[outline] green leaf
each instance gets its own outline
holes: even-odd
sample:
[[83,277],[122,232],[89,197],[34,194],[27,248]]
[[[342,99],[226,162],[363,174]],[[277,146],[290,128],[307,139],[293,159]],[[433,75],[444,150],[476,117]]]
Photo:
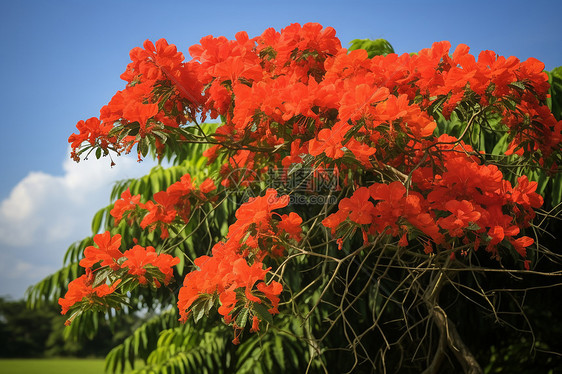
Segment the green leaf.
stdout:
[[238,315],[236,319],[236,323],[240,328],[244,328],[248,320],[249,313],[249,309],[245,308],[243,308]]
[[129,128],[125,129],[123,129],[123,130],[119,132],[118,139],[118,141],[120,141],[127,136],[128,136],[131,131],[131,129]]
[[481,229],[480,226],[479,226],[475,223],[471,222],[469,226],[468,225],[467,229],[473,231],[477,231]]
[[273,353],[276,360],[276,361],[284,373],[286,369],[284,352],[283,343],[283,342],[280,336],[276,335],[275,338],[275,343],[273,349]]
[[507,149],[507,148],[509,144],[508,139],[509,141],[509,135],[505,133],[495,145],[492,150],[492,154],[497,155],[503,155]]
[[522,82],[517,81],[509,84],[508,86],[510,86],[514,88],[516,88],[520,90],[525,90],[526,88],[524,83]]
[[161,177],[160,173],[151,173],[149,177],[152,193],[153,194],[157,193],[157,192],[161,191]]
[[552,203],[551,201],[552,206],[556,206],[562,202],[562,173],[557,173],[556,177],[552,178],[552,192],[551,197]]
[[148,137],[145,137],[141,138],[138,144],[138,150],[144,158],[148,154],[149,148],[149,141]]
[[273,319],[272,315],[268,312],[267,308],[261,304],[255,303],[253,305],[254,312],[255,311],[260,318],[262,320],[267,322],[271,324],[273,323]]
[[100,210],[95,214],[93,219],[92,222],[92,232],[94,235],[98,233],[102,222],[105,209],[101,209],[103,210]]
[[562,66],[554,69],[550,72],[547,72],[549,79],[550,86],[549,93],[550,97],[547,98],[547,104],[550,109],[557,120],[562,120]]
[[165,133],[161,131],[157,131],[155,130],[151,132],[153,134],[159,138],[161,138],[160,139],[162,143],[166,143],[167,139],[168,139],[168,135]]
[[179,258],[180,260],[180,262],[176,265],[176,269],[178,273],[180,276],[183,275],[183,272],[185,268],[185,257],[184,253],[180,248],[176,248],[174,251],[175,256]]
[[193,315],[194,321],[196,323],[207,313],[210,308],[208,310],[208,301],[213,300],[207,295],[201,297],[193,303],[191,307],[191,311]]
[[208,315],[213,306],[214,306],[215,302],[215,298],[216,297],[212,296],[210,297],[209,297],[204,306],[205,314],[206,315]]
[[287,176],[290,176],[296,172],[303,168],[303,164],[299,163],[295,164],[292,164],[289,169],[287,173]]

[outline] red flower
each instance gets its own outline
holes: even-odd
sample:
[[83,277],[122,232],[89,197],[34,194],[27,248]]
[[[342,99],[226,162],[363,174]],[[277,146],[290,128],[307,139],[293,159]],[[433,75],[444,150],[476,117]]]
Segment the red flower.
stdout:
[[126,219],[129,220],[132,211],[139,207],[142,209],[144,205],[140,203],[140,194],[133,196],[131,194],[129,188],[128,188],[121,194],[121,198],[114,203],[114,206],[110,212],[111,216],[113,216],[117,225],[122,218],[124,214],[128,212]]
[[[172,267],[176,265],[180,262],[180,259],[167,254],[157,254],[152,246],[149,246],[145,248],[139,245],[135,245],[134,247],[126,251],[123,255],[126,259],[121,266],[123,268],[127,268],[129,274],[137,276],[140,284],[146,284],[147,280],[145,276],[146,272],[146,266],[151,265],[158,268],[164,277],[163,282],[167,285],[173,276],[173,271]],[[158,280],[154,279],[157,286],[159,286]]]
[[98,137],[102,136],[107,135],[108,130],[106,126],[102,126],[100,121],[97,117],[92,117],[85,121],[81,120],[78,122],[76,126],[79,131],[79,134],[73,134],[69,137],[68,141],[73,149],[79,147],[83,142],[87,140],[91,145],[95,144]]
[[352,138],[346,143],[346,147],[352,152],[356,159],[360,161],[363,167],[370,169],[372,168],[370,157],[376,153],[376,149],[365,144],[360,142],[353,138]]
[[172,256],[168,254],[159,254],[152,262],[151,264],[159,269],[164,276],[164,284],[168,284],[173,276],[173,266],[174,266],[180,263],[180,258]]
[[346,122],[349,120],[355,121],[368,114],[370,106],[375,103],[387,99],[390,93],[387,87],[374,87],[371,85],[362,83],[356,86],[349,91],[345,93],[340,102],[339,117],[342,122]]
[[108,266],[117,271],[121,267],[117,262],[124,254],[119,250],[121,243],[121,235],[117,234],[112,237],[109,231],[94,236],[94,242],[97,246],[90,246],[84,249],[85,258],[80,261],[79,265],[86,268],[90,268],[95,264],[101,261],[101,266]]
[[392,203],[397,202],[405,195],[406,189],[401,182],[396,181],[389,184],[379,184],[377,183],[368,188],[371,196],[374,200],[381,200],[386,201]]
[[534,239],[531,238],[526,236],[523,236],[519,238],[514,240],[510,240],[511,244],[513,245],[515,249],[521,256],[521,257],[526,258],[526,247],[530,246],[534,243]]
[[342,223],[347,219],[348,215],[348,211],[344,210],[338,210],[338,211],[330,215],[323,220],[322,223],[325,227],[330,228],[331,230],[332,235],[335,235],[338,227]]
[[263,264],[259,262],[254,262],[250,267],[245,258],[239,258],[233,265],[232,272],[237,280],[236,284],[240,287],[245,287],[245,295],[248,300],[255,302],[261,302],[261,300],[257,297],[252,294],[251,291],[257,281],[265,279],[265,275],[266,275],[270,268],[266,269],[263,269]]
[[258,317],[254,315],[252,319],[252,326],[250,332],[255,332],[259,331],[259,321]]
[[145,134],[147,121],[158,113],[158,104],[143,104],[139,102],[132,102],[126,106],[123,111],[123,117],[130,122],[138,122],[140,125],[140,133],[142,137]]
[[127,259],[122,263],[122,268],[128,268],[128,273],[132,275],[138,276],[139,282],[141,284],[146,284],[147,281],[144,275],[146,272],[145,265],[152,264],[156,257],[157,256],[154,248],[150,246],[146,248],[139,245],[135,245],[132,249],[127,250],[123,255]]
[[268,298],[272,305],[272,307],[267,311],[272,314],[280,313],[277,308],[280,300],[279,296],[282,291],[283,287],[280,283],[275,281],[271,281],[269,285],[267,285],[263,282],[258,283],[257,286],[258,290],[264,293],[264,295]]
[[332,129],[322,129],[318,134],[317,139],[310,140],[308,152],[313,156],[317,156],[323,153],[328,157],[334,159],[341,158],[344,154],[342,142],[347,132],[353,127],[342,121],[337,123]]
[[61,314],[66,314],[71,307],[78,302],[82,301],[85,298],[91,299],[94,296],[101,298],[114,292],[115,289],[120,282],[120,280],[117,281],[110,286],[106,284],[102,284],[96,287],[92,287],[91,283],[87,279],[87,275],[82,275],[82,276],[70,282],[64,298],[59,298],[58,302],[62,309]]
[[173,205],[182,197],[188,195],[196,189],[192,181],[190,174],[184,174],[180,179],[180,180],[169,186],[166,191],[170,200],[171,205]]
[[302,232],[301,223],[302,225],[302,218],[297,214],[293,212],[290,212],[289,215],[281,215],[281,221],[277,224],[277,228],[288,233],[291,238],[297,241],[300,241],[300,236]]
[[166,238],[169,234],[166,225],[172,222],[176,218],[177,213],[174,207],[178,200],[176,196],[171,195],[165,191],[161,191],[154,194],[154,199],[156,203],[149,201],[145,204],[144,208],[148,210],[148,212],[144,217],[140,224],[141,228],[145,229],[150,226],[152,231],[158,226],[162,231],[161,238]]
[[537,182],[527,180],[529,179],[525,175],[518,178],[517,186],[512,190],[511,200],[516,203],[520,204],[527,208],[538,208],[542,206],[543,202],[543,197],[535,192],[538,185]]
[[243,204],[235,213],[237,220],[229,229],[228,237],[236,241],[240,241],[247,231],[250,225],[254,225],[258,232],[269,232],[271,228],[270,223],[273,210],[285,207],[289,204],[289,195],[277,196],[277,190],[269,188],[266,192],[265,196],[261,197],[250,198],[248,202]]
[[469,202],[465,200],[460,201],[454,200],[450,200],[445,204],[445,208],[452,214],[444,218],[440,218],[436,223],[444,229],[449,231],[449,235],[455,237],[459,237],[463,235],[463,230],[468,227],[470,223],[475,223],[480,219],[481,215],[479,212],[475,211],[473,205]]
[[220,292],[219,299],[221,305],[218,309],[218,313],[223,316],[227,316],[233,310],[235,306],[238,301],[236,294],[232,289],[228,289],[221,293]]
[[216,186],[211,178],[208,178],[204,180],[199,187],[199,189],[203,194],[207,194],[215,190],[216,190],[217,187]]
[[370,224],[373,220],[374,208],[373,204],[369,200],[370,196],[369,189],[365,187],[358,188],[350,198],[344,198],[339,204],[340,210],[348,211],[350,220],[358,224]]

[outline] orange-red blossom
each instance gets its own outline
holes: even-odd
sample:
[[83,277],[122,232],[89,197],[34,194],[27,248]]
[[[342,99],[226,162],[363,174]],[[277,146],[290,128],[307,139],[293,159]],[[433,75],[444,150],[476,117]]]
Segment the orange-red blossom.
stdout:
[[[253,198],[239,208],[236,213],[237,221],[230,226],[226,241],[217,243],[213,248],[211,256],[202,256],[194,260],[197,269],[186,276],[178,297],[178,308],[180,312],[180,321],[185,322],[189,316],[193,303],[201,297],[217,297],[220,304],[218,311],[223,317],[226,323],[233,323],[235,330],[241,328],[234,323],[238,314],[246,308],[252,311],[252,330],[257,332],[261,318],[255,310],[254,304],[265,304],[268,313],[276,314],[282,288],[282,284],[274,280],[266,282],[266,276],[271,268],[265,267],[262,261],[269,256],[281,256],[287,241],[300,241],[302,219],[294,211],[287,215],[280,215],[273,211],[288,206],[288,195],[279,197],[274,189],[267,189],[265,196]],[[262,247],[265,242],[269,247]],[[273,219],[280,216],[281,220]]]
[[[95,246],[88,246],[84,251],[84,257],[79,264],[86,269],[86,274],[70,282],[65,296],[58,301],[62,308],[62,314],[66,314],[75,304],[86,300],[90,303],[96,302],[103,305],[103,298],[116,290],[122,279],[116,279],[116,272],[122,269],[126,270],[126,276],[131,276],[141,284],[147,284],[146,275],[148,268],[158,269],[156,275],[149,278],[152,284],[159,288],[161,282],[168,284],[173,276],[173,267],[179,263],[180,259],[167,254],[157,254],[154,248],[149,246],[145,248],[137,244],[131,249],[127,250],[123,253],[120,249],[121,243],[121,235],[117,234],[112,237],[109,231],[94,236]],[[113,270],[103,279],[96,279],[97,271],[105,266]],[[94,287],[96,283],[100,285]]]

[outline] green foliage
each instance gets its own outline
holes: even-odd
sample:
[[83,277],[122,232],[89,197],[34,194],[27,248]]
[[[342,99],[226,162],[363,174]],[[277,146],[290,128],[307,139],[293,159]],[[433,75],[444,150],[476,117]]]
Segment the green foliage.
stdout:
[[[54,273],[48,276],[38,283],[28,289],[26,293],[26,297],[28,301],[28,305],[32,308],[39,307],[46,304],[51,304],[59,298],[64,296],[69,281],[82,275],[85,271],[78,264],[78,262],[72,262]],[[82,253],[86,246],[81,244],[88,243],[92,240],[89,238],[81,242],[77,243],[69,248],[69,251],[73,251],[77,248],[82,247]]]
[[355,39],[350,42],[349,51],[360,49],[366,50],[369,58],[380,55],[384,56],[388,54],[395,53],[394,49],[388,41],[384,39],[378,39],[374,40],[368,39]]
[[128,362],[133,369],[136,361],[140,359],[146,362],[149,356],[156,348],[160,333],[178,325],[176,310],[172,308],[150,318],[137,328],[123,342],[112,349],[106,357],[106,371],[115,372],[123,372]]
[[[298,340],[294,335],[278,330],[277,334],[269,332],[265,334],[245,336],[239,346],[231,345],[232,330],[225,325],[212,319],[202,319],[196,324],[191,319],[184,325],[171,328],[159,318],[155,317],[142,326],[126,341],[112,350],[106,360],[106,370],[121,373],[126,363],[131,363],[140,358],[145,361],[145,365],[132,371],[139,374],[152,373],[210,373],[215,374],[236,372],[237,373],[270,373],[303,372],[307,367],[308,353],[306,343]],[[157,343],[146,358],[144,353],[136,354],[134,346],[138,346],[138,352],[144,352],[142,347],[146,347],[147,342]],[[275,323],[286,328],[289,319],[283,318]],[[164,319],[175,314],[168,312],[164,312]],[[160,328],[159,335],[154,335],[156,328]]]
[[[190,323],[183,326],[162,331],[158,340],[157,347],[153,350],[148,358],[146,367],[136,372],[141,373],[190,373],[194,372],[205,373],[219,373],[221,366],[221,353],[225,352],[226,347],[229,343],[224,333],[225,329],[221,324],[209,329],[195,328]],[[221,329],[223,334],[219,333]]]
[[294,372],[304,372],[308,363],[309,355],[306,344],[289,334],[283,333],[282,329],[277,333],[271,331],[266,334],[251,336],[237,348],[235,354],[236,363],[233,371],[237,373],[260,374]]
[[547,104],[551,110],[553,114],[557,120],[562,120],[562,66],[560,66],[547,73],[549,77],[550,88],[549,93],[550,97],[547,100]]

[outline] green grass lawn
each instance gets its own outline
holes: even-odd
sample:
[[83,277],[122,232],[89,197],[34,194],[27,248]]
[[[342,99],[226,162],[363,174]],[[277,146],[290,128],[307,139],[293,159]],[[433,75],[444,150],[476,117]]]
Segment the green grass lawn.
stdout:
[[62,359],[0,359],[0,374],[104,374],[104,359]]

